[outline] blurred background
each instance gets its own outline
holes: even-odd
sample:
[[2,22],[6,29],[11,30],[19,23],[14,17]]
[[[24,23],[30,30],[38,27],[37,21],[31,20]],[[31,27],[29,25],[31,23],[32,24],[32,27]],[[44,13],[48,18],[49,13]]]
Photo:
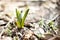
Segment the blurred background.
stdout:
[[33,19],[37,20],[36,21],[40,19],[40,17],[42,17],[47,20],[48,19],[49,20],[56,19],[54,18],[58,16],[57,11],[57,6],[58,8],[57,2],[60,0],[0,0],[0,12],[3,13],[10,13],[11,15],[11,13],[15,15],[15,9],[18,8],[21,10],[23,10],[27,5],[30,9],[30,10],[28,18],[30,17],[30,19],[27,19],[31,21],[31,19],[34,21]]

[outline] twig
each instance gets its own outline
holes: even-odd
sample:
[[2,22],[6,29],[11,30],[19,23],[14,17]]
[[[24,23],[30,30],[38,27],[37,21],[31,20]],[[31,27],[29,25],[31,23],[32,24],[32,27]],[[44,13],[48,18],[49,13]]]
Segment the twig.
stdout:
[[14,18],[13,16],[11,20],[10,18],[10,21],[6,24],[5,28],[4,26],[5,29],[3,29],[1,33],[0,34],[0,39],[2,34],[3,34],[6,28],[7,28],[10,23],[11,22],[15,19]]

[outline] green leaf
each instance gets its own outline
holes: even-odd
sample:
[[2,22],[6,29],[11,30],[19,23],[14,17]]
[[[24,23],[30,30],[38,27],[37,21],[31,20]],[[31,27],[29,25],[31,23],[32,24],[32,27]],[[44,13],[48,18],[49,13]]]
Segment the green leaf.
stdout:
[[48,25],[51,27],[53,27],[54,23],[52,20]]
[[22,19],[22,26],[24,26],[24,22],[26,18],[29,11],[29,9],[28,9],[23,13],[25,13]]
[[19,12],[16,8],[16,16],[19,20],[20,10]]
[[17,22],[18,27],[21,27],[21,11],[18,11],[16,8],[16,14],[17,20],[16,24]]

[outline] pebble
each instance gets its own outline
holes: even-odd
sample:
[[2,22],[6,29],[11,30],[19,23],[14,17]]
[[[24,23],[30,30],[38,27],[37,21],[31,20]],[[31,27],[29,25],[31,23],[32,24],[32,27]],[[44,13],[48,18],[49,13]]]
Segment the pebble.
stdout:
[[2,39],[0,39],[1,40],[12,40],[12,38],[11,37],[7,37],[3,36]]

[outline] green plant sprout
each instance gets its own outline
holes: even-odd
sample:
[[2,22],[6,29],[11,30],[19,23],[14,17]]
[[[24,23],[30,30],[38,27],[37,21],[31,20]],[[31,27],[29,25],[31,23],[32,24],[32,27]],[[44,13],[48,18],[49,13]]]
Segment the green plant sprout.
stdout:
[[54,26],[54,22],[52,20],[48,25],[54,29],[55,31],[57,28],[58,27]]
[[16,24],[17,22],[17,27],[20,28],[24,28],[24,23],[26,18],[29,11],[29,9],[27,9],[24,11],[23,12],[16,9],[16,14],[17,20]]
[[44,20],[42,18],[39,22],[39,26],[42,27],[44,24]]
[[48,24],[50,27],[50,28],[54,33],[55,34],[56,34],[55,29],[58,29],[56,28],[58,27],[54,26],[54,22],[52,21]]
[[5,34],[6,32],[8,36],[11,36],[12,35],[12,31],[11,30],[7,28],[5,31]]
[[54,26],[54,22],[52,20],[51,23],[50,21],[48,25],[51,27],[53,27]]
[[41,29],[42,28],[46,34],[47,32],[52,33],[52,31],[55,35],[56,33],[55,29],[56,30],[57,30],[57,26],[56,28],[57,24],[55,27],[55,21],[51,20],[53,21],[50,21],[47,25],[44,21],[44,19],[42,19],[39,21],[39,25]]

